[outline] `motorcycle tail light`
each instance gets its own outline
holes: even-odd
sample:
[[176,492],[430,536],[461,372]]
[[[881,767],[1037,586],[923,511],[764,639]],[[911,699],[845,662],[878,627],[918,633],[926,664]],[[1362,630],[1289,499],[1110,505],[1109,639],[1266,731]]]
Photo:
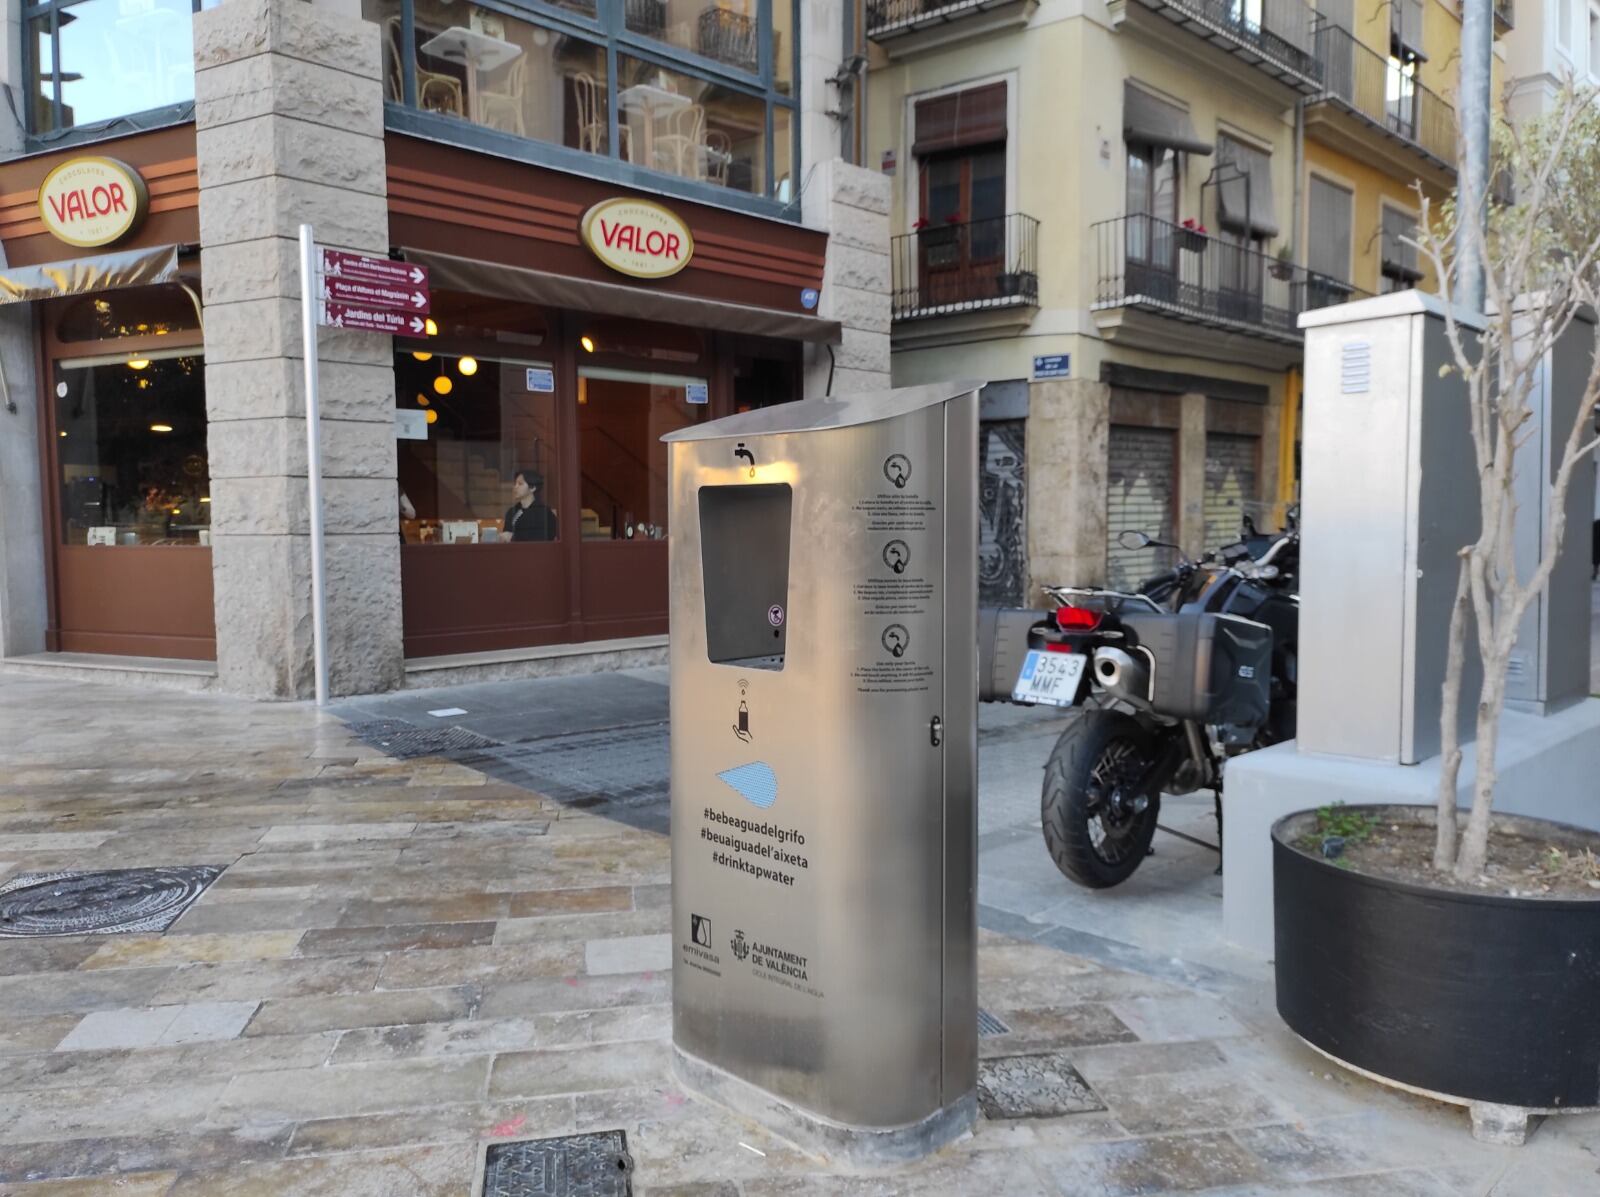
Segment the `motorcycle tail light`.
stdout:
[[1056,612],[1057,627],[1064,631],[1089,631],[1098,627],[1102,618],[1102,613],[1089,609],[1071,606],[1060,606]]
[[1064,642],[1046,641],[1043,646],[1046,652],[1069,653],[1075,651],[1073,647],[1070,643]]

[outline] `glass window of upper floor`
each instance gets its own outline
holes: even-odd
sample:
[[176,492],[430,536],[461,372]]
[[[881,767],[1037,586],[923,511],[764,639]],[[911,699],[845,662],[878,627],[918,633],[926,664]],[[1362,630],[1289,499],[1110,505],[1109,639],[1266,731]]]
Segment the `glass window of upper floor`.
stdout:
[[194,101],[192,14],[221,0],[48,0],[24,7],[25,38],[26,120],[30,140],[48,142],[100,129],[110,132],[159,122],[162,115],[187,117]]
[[[647,183],[650,173],[676,177],[674,189],[711,196],[730,193],[785,204],[797,197],[798,119],[795,76],[797,0],[527,0],[489,6],[453,0],[363,0],[364,15],[379,26],[386,101],[428,127],[428,132],[514,154],[522,141],[528,157],[583,171],[606,159],[602,172]],[[442,122],[460,122],[453,135]]]

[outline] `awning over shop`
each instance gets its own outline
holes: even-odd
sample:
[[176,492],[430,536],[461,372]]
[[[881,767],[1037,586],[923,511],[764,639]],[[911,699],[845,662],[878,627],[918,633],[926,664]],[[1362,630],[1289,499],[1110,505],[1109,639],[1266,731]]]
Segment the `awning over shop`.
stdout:
[[0,304],[24,302],[113,289],[180,282],[177,245],[165,245],[151,248],[126,250],[37,265],[0,267]]
[[422,250],[402,249],[405,259],[429,268],[431,288],[524,301],[535,304],[762,336],[835,344],[841,340],[840,323],[806,315],[526,269]]
[[1152,145],[1206,156],[1213,152],[1213,145],[1196,134],[1189,112],[1158,97],[1124,80],[1124,142]]

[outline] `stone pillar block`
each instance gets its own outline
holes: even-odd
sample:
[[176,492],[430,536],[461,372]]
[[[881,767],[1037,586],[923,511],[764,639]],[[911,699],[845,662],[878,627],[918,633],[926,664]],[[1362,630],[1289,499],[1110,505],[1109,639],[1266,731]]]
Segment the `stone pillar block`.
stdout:
[[1180,425],[1178,443],[1179,470],[1178,487],[1178,543],[1191,559],[1197,559],[1205,544],[1206,438],[1206,395],[1188,392],[1180,397]]
[[[31,304],[0,306],[0,368],[7,388],[0,400],[0,657],[44,651],[47,620],[42,502],[47,482],[41,475],[39,452],[39,428],[42,387],[38,386]],[[4,406],[8,399],[15,411]]]
[[813,171],[804,196],[806,223],[828,230],[829,239],[818,315],[842,323],[842,342],[833,348],[833,357],[821,346],[807,347],[805,393],[808,398],[828,393],[828,375],[833,369],[833,393],[887,388],[890,384],[890,343],[891,283],[889,259],[889,208],[890,182],[885,176],[834,159],[820,163]]
[[[307,453],[305,439],[298,227],[313,224],[319,243],[378,254],[389,250],[379,33],[349,5],[309,5],[299,0],[232,0],[194,19],[201,237],[205,263],[207,394],[210,442],[219,677],[224,688],[258,697],[305,697],[313,682]],[[394,441],[392,340],[386,335],[319,330],[322,463],[331,685],[337,694],[392,688],[403,680]]]
[[1029,576],[1024,601],[1037,602],[1042,598],[1040,587],[1047,584],[1097,585],[1105,583],[1107,566],[1107,517],[1106,498],[1110,421],[1110,385],[1081,379],[1033,381],[1030,388],[1026,443],[1026,476],[1029,480],[1026,520]]

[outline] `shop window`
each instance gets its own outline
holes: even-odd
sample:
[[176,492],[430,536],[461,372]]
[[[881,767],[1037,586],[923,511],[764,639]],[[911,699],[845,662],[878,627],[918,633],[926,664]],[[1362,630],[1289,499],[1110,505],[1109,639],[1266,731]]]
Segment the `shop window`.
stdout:
[[706,379],[684,375],[584,367],[579,370],[577,402],[580,458],[581,534],[585,540],[661,540],[667,537],[667,447],[661,437],[707,419],[709,391]]
[[60,470],[62,535],[64,544],[105,546],[209,543],[210,501],[202,355],[192,349],[60,361],[55,368],[56,459]]
[[413,544],[485,544],[558,540],[559,536],[559,481],[554,372],[550,362],[473,356],[410,347],[396,352],[398,519],[402,539]]
[[755,73],[759,67],[759,30],[752,0],[637,0],[624,0],[625,26],[628,32],[659,40],[677,49],[686,50],[746,72]]
[[104,292],[77,298],[68,303],[56,326],[56,340],[69,343],[149,336],[163,336],[200,329],[200,319],[194,296],[182,287],[162,286]]
[[[788,202],[794,198],[795,119],[794,0],[776,0],[771,30],[762,31],[755,0],[626,0],[598,7],[592,0],[555,0],[553,10],[522,16],[450,0],[363,0],[364,14],[382,29],[386,97],[391,102],[524,139],[613,159],[689,182]],[[774,61],[768,83],[761,74],[763,36]]]
[[29,132],[37,136],[102,124],[114,119],[193,103],[194,95],[192,14],[220,0],[61,0],[29,18],[26,45],[28,89],[27,115]]
[[741,412],[755,410],[800,399],[798,359],[794,351],[775,350],[770,353],[748,354],[731,354],[734,411]]

